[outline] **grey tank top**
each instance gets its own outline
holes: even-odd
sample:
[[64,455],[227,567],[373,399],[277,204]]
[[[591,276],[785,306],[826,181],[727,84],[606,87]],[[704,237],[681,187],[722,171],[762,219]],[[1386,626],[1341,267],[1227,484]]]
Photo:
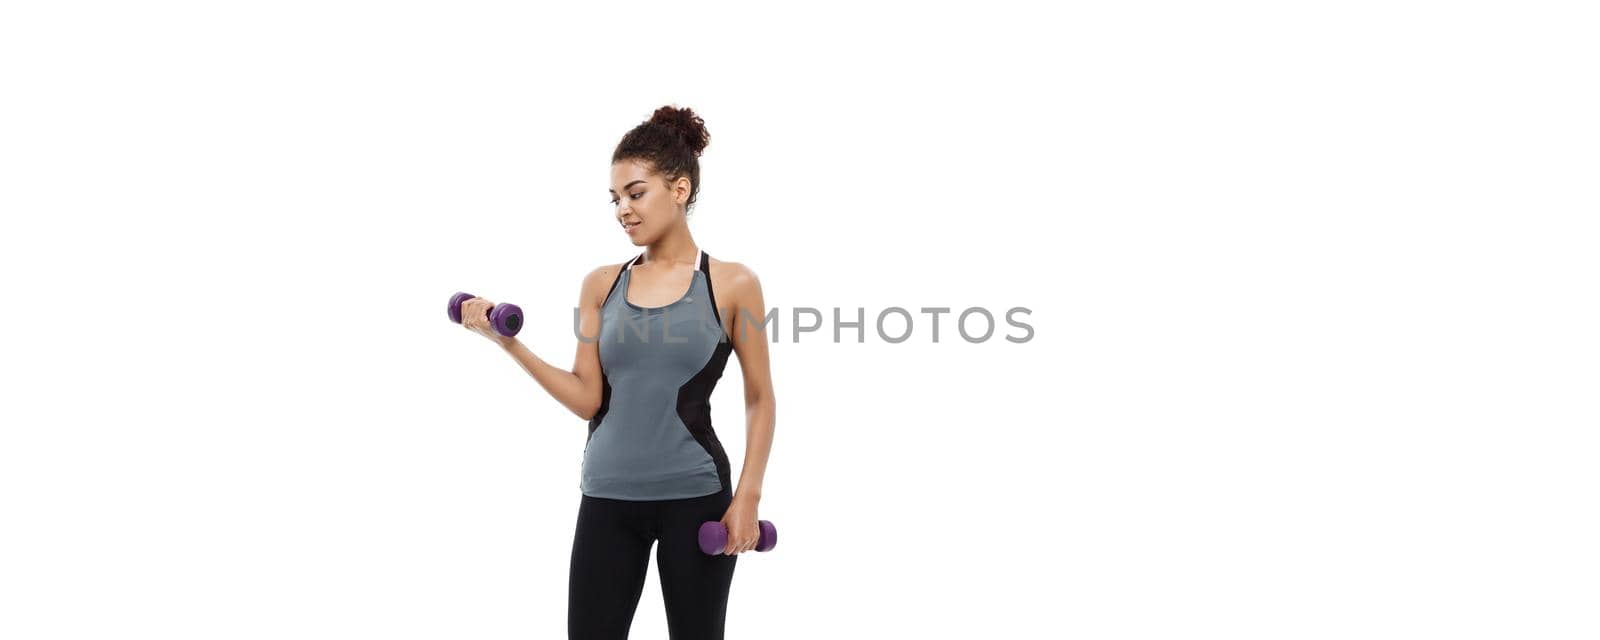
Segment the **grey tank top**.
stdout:
[[675,302],[659,307],[640,307],[627,300],[632,266],[642,261],[643,253],[624,264],[600,310],[601,324],[598,342],[603,382],[601,406],[589,424],[581,471],[580,490],[587,496],[642,501],[698,497],[732,489],[729,461],[711,425],[710,397],[732,350],[717,309],[709,273],[709,256],[702,251],[688,291]]

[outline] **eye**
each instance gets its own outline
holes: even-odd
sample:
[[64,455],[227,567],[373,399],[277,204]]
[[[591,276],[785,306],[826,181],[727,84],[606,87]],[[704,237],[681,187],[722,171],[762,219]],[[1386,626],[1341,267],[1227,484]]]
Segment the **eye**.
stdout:
[[[629,194],[629,200],[638,200],[638,198],[642,198],[645,192],[638,192],[638,194]],[[611,203],[616,206],[616,198],[611,198]]]

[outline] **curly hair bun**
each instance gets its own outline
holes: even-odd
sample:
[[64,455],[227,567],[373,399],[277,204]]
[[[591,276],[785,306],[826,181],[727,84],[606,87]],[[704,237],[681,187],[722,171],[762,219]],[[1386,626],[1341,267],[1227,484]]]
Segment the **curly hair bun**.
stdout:
[[683,140],[697,158],[709,143],[709,134],[702,119],[690,109],[670,106],[658,107],[648,122],[671,130]]

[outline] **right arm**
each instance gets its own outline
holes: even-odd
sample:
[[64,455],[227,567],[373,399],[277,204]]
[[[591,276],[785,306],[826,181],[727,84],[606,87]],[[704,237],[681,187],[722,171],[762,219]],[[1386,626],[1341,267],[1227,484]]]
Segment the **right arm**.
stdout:
[[[469,326],[498,344],[553,397],[580,418],[588,421],[598,412],[602,393],[602,382],[597,339],[600,321],[600,309],[609,286],[619,267],[613,265],[596,268],[584,278],[579,301],[579,334],[591,340],[579,340],[574,364],[571,372],[555,367],[537,356],[518,340],[499,336],[484,323],[482,328]],[[478,303],[486,309],[493,304],[476,298],[463,305]]]

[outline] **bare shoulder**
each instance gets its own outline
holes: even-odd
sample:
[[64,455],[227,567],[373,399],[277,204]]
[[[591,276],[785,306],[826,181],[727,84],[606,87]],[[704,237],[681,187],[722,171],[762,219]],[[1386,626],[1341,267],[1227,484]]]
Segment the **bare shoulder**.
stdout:
[[710,266],[714,287],[720,297],[724,292],[732,300],[751,300],[760,295],[760,283],[755,271],[745,263],[734,261],[723,261],[711,257]]
[[[743,345],[749,343],[750,335],[750,327],[755,326],[758,331],[764,331],[768,311],[758,276],[752,267],[738,261],[720,261],[713,258],[709,263],[717,305],[721,311],[725,327],[735,339],[736,347],[744,358]],[[743,326],[738,322],[738,318],[744,318]]]
[[591,269],[586,275],[582,283],[581,294],[583,300],[591,301],[598,305],[603,303],[605,296],[609,293],[609,289],[620,273],[622,264],[616,263],[599,265]]

